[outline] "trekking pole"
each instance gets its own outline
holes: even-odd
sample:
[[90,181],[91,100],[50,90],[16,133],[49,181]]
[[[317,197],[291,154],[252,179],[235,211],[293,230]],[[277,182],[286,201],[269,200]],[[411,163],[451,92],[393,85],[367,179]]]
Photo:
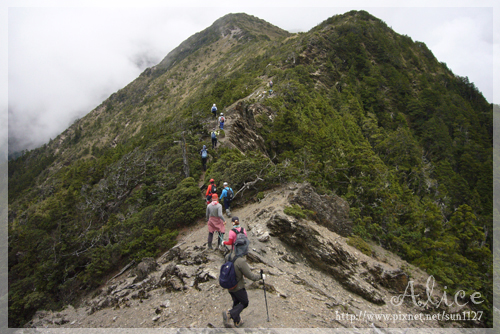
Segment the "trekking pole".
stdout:
[[263,286],[265,299],[266,308],[267,316],[267,322],[271,321],[270,320],[269,318],[268,307],[266,293],[265,276],[262,271],[261,269],[261,274],[263,282]]

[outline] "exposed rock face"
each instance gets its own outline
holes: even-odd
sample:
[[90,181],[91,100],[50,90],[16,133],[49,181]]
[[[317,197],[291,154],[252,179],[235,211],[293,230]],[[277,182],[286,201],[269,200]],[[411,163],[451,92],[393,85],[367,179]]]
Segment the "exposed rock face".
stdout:
[[[385,302],[381,293],[367,281],[377,281],[371,274],[366,278],[366,269],[362,268],[359,263],[357,258],[349,251],[345,248],[344,244],[338,242],[325,235],[326,230],[320,231],[311,222],[304,220],[300,220],[281,214],[276,214],[273,218],[268,221],[267,225],[271,231],[271,235],[280,238],[280,240],[287,243],[297,249],[311,262],[316,266],[331,274],[343,285],[349,290],[376,304],[384,304]],[[361,273],[365,274],[365,279],[361,278]]]
[[342,236],[346,237],[350,235],[352,231],[352,222],[349,218],[349,204],[345,200],[338,196],[331,196],[325,195],[321,196],[317,194],[309,183],[304,183],[295,191],[289,195],[289,199],[290,203],[299,205],[306,209],[313,211],[315,214],[317,223],[326,227],[330,230]]
[[240,101],[231,112],[231,124],[232,122],[231,135],[229,138],[230,143],[237,147],[240,151],[245,152],[256,150],[265,153],[265,143],[263,138],[255,131],[257,124],[254,117],[254,113],[262,112],[265,107],[258,105],[248,105]]

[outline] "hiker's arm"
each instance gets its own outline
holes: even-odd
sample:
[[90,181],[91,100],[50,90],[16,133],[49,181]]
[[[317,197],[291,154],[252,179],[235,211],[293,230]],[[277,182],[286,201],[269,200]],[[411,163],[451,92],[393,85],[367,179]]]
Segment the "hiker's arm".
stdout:
[[253,281],[257,281],[257,280],[261,279],[261,277],[260,272],[256,274],[253,274],[247,262],[246,261],[242,261],[240,269],[243,275],[249,279]]
[[233,245],[236,238],[236,234],[231,230],[230,230],[228,238],[228,241],[224,241],[225,246],[226,245],[230,245],[231,246]]
[[207,204],[206,215],[206,220],[208,221],[210,217],[209,214],[209,208]]

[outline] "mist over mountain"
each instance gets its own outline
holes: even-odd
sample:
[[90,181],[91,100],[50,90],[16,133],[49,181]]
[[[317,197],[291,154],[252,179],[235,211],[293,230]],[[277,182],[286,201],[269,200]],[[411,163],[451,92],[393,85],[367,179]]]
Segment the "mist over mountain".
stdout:
[[[120,89],[50,142],[9,162],[9,327],[26,324],[38,309],[56,309],[74,302],[103,284],[127,263],[161,255],[176,244],[178,232],[203,220],[206,208],[201,191],[212,177],[219,185],[226,180],[237,193],[233,206],[242,209],[263,200],[265,193],[291,182],[308,182],[319,195],[345,201],[352,227],[344,237],[375,243],[431,275],[451,294],[464,290],[463,299],[479,291],[485,302],[472,308],[485,316],[474,324],[457,323],[453,326],[491,327],[493,323],[493,107],[467,78],[454,75],[424,44],[392,30],[384,22],[364,11],[354,11],[329,18],[306,33],[293,34],[247,14],[229,14],[215,21],[212,26],[188,38],[156,65],[146,69],[133,82]],[[231,122],[230,127],[220,133],[221,146],[211,150],[207,173],[202,172],[199,151],[203,145],[211,147],[210,132],[218,125],[209,108],[215,103]],[[320,210],[313,211],[303,203],[294,203],[291,210],[302,219],[322,221]],[[350,287],[345,275],[332,276],[342,285]]]

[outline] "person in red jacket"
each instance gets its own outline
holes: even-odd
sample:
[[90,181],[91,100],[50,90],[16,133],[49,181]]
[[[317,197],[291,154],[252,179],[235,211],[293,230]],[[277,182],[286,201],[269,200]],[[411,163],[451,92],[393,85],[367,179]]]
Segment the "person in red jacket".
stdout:
[[210,204],[212,201],[212,195],[215,194],[216,194],[217,190],[214,179],[210,179],[210,183],[208,186],[206,194],[206,198],[207,204]]
[[[232,250],[235,247],[233,246],[237,236],[235,232],[231,229],[229,233],[228,241],[224,241],[224,245],[232,246],[231,247]],[[239,232],[241,232],[242,227],[241,227],[239,222],[239,218],[235,216],[232,219],[233,228],[237,230]],[[244,234],[247,235],[247,233],[245,229],[243,229]]]

